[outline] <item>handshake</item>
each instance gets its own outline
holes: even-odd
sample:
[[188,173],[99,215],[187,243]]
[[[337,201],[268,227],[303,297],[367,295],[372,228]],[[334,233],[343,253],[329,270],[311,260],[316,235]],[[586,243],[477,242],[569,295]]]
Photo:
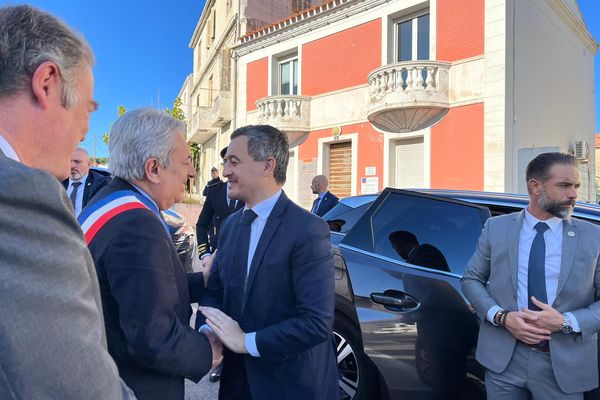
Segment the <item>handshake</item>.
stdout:
[[223,358],[223,345],[233,352],[241,354],[248,354],[245,343],[245,334],[240,327],[238,323],[220,310],[210,307],[204,307],[200,306],[198,310],[206,317],[206,325],[201,326],[199,331],[207,336],[212,349],[213,359],[212,368],[219,366]]

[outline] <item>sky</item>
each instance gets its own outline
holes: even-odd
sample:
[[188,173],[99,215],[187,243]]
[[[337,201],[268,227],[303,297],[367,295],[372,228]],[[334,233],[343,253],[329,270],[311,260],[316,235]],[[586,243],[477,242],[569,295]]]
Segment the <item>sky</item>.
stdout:
[[[92,114],[89,131],[83,146],[92,154],[94,147],[98,157],[107,156],[108,148],[101,140],[102,134],[108,131],[112,122],[117,119],[117,107],[122,104],[128,109],[149,106],[164,108],[170,107],[177,96],[187,75],[193,72],[193,52],[188,46],[193,32],[202,12],[206,0],[174,0],[170,1],[148,0],[30,0],[26,2],[57,16],[84,35],[95,52],[96,62],[94,67],[95,83],[95,97],[100,105],[99,110]],[[579,5],[589,30],[596,41],[600,42],[600,0],[578,0]],[[595,112],[596,116],[595,131],[600,133],[600,51],[595,58]],[[4,0],[0,0],[0,4],[9,4]]]
[[[83,35],[90,44],[95,54],[96,63],[93,68],[95,80],[94,97],[101,107],[91,116],[90,129],[82,145],[92,156],[94,137],[96,144],[96,155],[100,157],[107,156],[108,148],[102,141],[102,134],[109,131],[111,124],[118,118],[117,107],[122,104],[128,109],[150,106],[164,108],[171,107],[180,90],[187,75],[193,72],[193,51],[188,46],[194,30],[204,7],[204,0],[174,0],[170,1],[148,0],[24,0],[23,2],[47,11],[60,18]],[[0,0],[1,5],[17,3]]]

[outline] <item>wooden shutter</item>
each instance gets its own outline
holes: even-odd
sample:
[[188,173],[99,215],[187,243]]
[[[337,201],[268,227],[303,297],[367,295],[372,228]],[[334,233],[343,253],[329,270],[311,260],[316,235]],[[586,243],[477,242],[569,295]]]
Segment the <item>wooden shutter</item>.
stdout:
[[349,141],[346,142],[330,144],[329,169],[329,191],[340,198],[351,196],[352,163],[352,143]]

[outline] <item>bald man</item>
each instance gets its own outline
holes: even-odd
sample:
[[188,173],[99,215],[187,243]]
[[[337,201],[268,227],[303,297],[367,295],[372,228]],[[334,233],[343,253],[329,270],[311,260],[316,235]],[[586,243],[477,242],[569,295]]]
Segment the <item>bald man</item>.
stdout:
[[325,214],[337,204],[340,199],[328,191],[328,179],[323,175],[316,175],[312,180],[311,185],[312,193],[319,196],[314,200],[313,205],[311,211],[312,213],[322,217]]
[[90,170],[91,164],[88,153],[85,149],[78,147],[71,156],[71,166],[69,178],[62,181],[63,187],[67,190],[67,194],[75,211],[75,216],[78,217],[81,211],[92,197],[110,181],[110,176],[108,173],[104,174],[94,170]]

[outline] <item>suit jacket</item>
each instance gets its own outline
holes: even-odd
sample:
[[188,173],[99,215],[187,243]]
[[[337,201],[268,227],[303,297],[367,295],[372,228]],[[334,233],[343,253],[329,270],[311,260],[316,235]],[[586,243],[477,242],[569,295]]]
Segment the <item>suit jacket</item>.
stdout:
[[208,181],[206,186],[204,187],[202,195],[206,197],[208,193],[209,188],[210,188],[218,184],[224,182],[218,177],[216,178],[214,178]]
[[0,347],[2,351],[0,358],[0,398],[5,399],[110,399],[133,398],[119,377],[116,365],[108,354],[97,277],[79,225],[75,219],[69,199],[57,180],[52,176],[9,159],[0,150],[0,260]]
[[[221,182],[208,188],[207,195],[196,225],[196,229],[198,241],[198,252],[200,257],[207,253],[213,252],[218,247],[218,243],[221,225],[226,218],[232,214],[227,201],[227,182]],[[237,201],[234,211],[241,209],[245,206],[243,201]]]
[[[600,302],[595,302],[595,297],[600,291],[600,228],[585,221],[571,219],[563,221],[563,238],[561,266],[556,297],[552,306],[561,313],[572,312],[581,328],[581,334],[553,333],[549,343],[553,370],[560,388],[567,393],[586,391],[598,386],[597,332],[600,328]],[[485,319],[490,308],[496,304],[506,310],[517,311],[517,281],[519,237],[525,211],[489,219],[486,223],[474,254],[469,263],[462,279],[462,286],[465,296],[470,300],[482,322],[480,330],[476,357],[481,364],[492,371],[499,373],[505,369],[512,356],[516,340],[506,329],[494,326]]]
[[[244,332],[256,332],[256,342],[260,357],[240,355],[225,350],[219,399],[249,398],[248,390],[254,400],[267,399],[338,399],[337,369],[333,341],[334,297],[334,269],[327,224],[321,219],[301,208],[291,201],[282,193],[268,218],[255,252],[247,279],[247,255],[239,254],[238,240],[241,211],[236,212],[224,222],[220,243],[209,284],[210,298],[204,303],[218,306],[239,323]],[[244,375],[247,376],[248,387],[244,387]]]
[[331,193],[332,192],[327,191],[324,196],[320,203],[318,208],[315,213],[317,215],[322,217],[324,215],[336,205],[339,201],[338,197],[337,197]]
[[[109,175],[104,175],[91,169],[90,169],[88,173],[84,187],[82,202],[82,209],[88,204],[89,200],[105,186],[109,183],[111,179]],[[62,184],[65,189],[68,189],[69,180],[68,178],[64,180],[63,179]]]
[[[190,327],[189,323],[192,312],[189,302],[198,300],[199,292],[204,285],[201,273],[186,275],[170,237],[161,221],[154,212],[147,209],[132,209],[117,215],[103,226],[89,244],[99,279],[108,343],[108,350],[115,360],[121,375],[139,399],[184,399],[184,377],[197,382],[209,371],[212,360],[211,349],[207,338]],[[88,208],[112,193],[121,190],[137,190],[127,182],[116,177],[89,203]]]

